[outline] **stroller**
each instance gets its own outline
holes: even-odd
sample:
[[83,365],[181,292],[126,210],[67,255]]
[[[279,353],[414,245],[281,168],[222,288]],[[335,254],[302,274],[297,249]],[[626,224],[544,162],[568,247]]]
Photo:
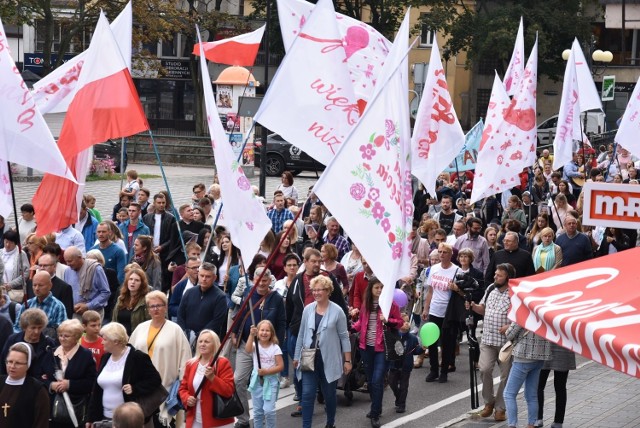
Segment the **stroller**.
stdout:
[[347,400],[347,406],[351,406],[353,399],[353,391],[362,388],[366,381],[366,375],[363,362],[358,346],[360,333],[350,333],[350,339],[352,352],[351,357],[353,365],[352,366],[352,371],[347,375],[342,375],[337,384],[337,388],[344,391],[344,395]]

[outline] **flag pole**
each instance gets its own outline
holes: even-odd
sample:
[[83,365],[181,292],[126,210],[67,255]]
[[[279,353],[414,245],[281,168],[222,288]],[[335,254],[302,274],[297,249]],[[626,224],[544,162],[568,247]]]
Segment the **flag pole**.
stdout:
[[[22,249],[22,243],[20,237],[19,225],[18,220],[17,211],[17,207],[14,188],[14,183],[13,176],[11,168],[11,163],[7,160],[7,166],[9,177],[13,208],[15,225],[18,236],[18,255],[19,271],[22,278],[23,301],[26,305],[27,299],[26,284],[26,280],[24,276],[23,270]],[[6,299],[9,299],[8,294]]]
[[121,139],[120,165],[120,172],[121,176],[120,185],[121,190],[123,187],[123,183],[125,174],[124,161],[125,143],[125,139],[123,136]]

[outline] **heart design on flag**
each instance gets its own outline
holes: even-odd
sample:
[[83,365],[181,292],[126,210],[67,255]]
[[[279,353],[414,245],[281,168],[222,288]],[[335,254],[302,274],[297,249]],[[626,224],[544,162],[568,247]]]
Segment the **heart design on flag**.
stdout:
[[353,26],[348,28],[343,42],[344,47],[346,55],[345,61],[349,59],[354,53],[368,46],[369,42],[369,36],[368,32],[364,29],[358,26]]

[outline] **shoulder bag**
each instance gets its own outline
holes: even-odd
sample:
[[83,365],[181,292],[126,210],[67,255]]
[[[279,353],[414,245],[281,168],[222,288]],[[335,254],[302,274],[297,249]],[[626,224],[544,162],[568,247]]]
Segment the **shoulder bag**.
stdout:
[[302,348],[301,350],[300,363],[300,367],[301,371],[307,372],[311,372],[315,371],[315,359],[317,347],[317,332],[316,336],[312,345],[312,347],[308,348]]
[[[499,352],[498,358],[500,363],[505,363],[511,359],[514,346],[519,341],[514,339],[515,340],[508,340],[502,347]],[[530,331],[526,331],[521,338],[524,338]]]
[[[214,392],[212,393],[214,402],[213,409],[213,416],[218,419],[223,419],[235,417],[244,414],[244,408],[238,396],[235,387],[231,396],[227,398],[221,396]],[[216,363],[215,370],[217,376],[217,361]],[[206,377],[204,381],[206,381]]]
[[399,335],[395,329],[388,328],[384,323],[383,326],[383,335],[385,351],[385,360],[390,361],[395,361],[401,359],[405,353],[405,349],[403,344],[400,339]]

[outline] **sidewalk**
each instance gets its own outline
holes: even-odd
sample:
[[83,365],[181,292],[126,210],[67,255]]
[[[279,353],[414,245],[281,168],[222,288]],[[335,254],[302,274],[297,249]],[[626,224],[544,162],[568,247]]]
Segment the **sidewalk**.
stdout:
[[[640,407],[638,401],[640,394],[640,379],[621,373],[595,362],[578,357],[578,369],[570,372],[567,387],[568,401],[563,427],[616,428],[623,428],[640,427]],[[477,416],[477,410],[441,426],[442,427],[487,428],[508,427],[506,422],[497,423],[491,418],[484,419]],[[549,427],[553,422],[555,407],[555,397],[552,374],[549,379],[545,389],[544,426]],[[526,426],[527,419],[526,406],[522,393],[518,397],[518,427]]]

